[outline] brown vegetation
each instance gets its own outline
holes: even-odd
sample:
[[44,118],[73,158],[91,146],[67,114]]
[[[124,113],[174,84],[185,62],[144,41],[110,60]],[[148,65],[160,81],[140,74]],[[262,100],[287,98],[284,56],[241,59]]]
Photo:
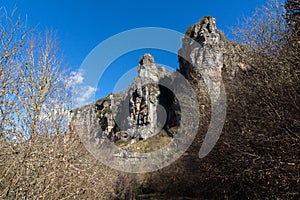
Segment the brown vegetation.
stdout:
[[[56,81],[58,76],[63,75],[60,70],[53,70],[60,61],[53,63],[52,68],[43,67],[31,59],[37,54],[42,58],[57,58],[54,43],[46,43],[51,45],[39,46],[41,51],[33,52],[34,42],[27,44],[25,39],[29,32],[21,28],[18,19],[15,24],[10,17],[2,18],[1,39],[0,63],[0,199],[138,199],[138,196],[150,196],[154,199],[173,199],[181,197],[200,199],[300,199],[300,121],[299,116],[300,94],[299,81],[300,51],[298,18],[299,2],[291,0],[285,7],[289,10],[283,19],[281,7],[272,4],[256,13],[253,18],[247,19],[244,27],[236,30],[239,45],[231,44],[233,48],[243,48],[238,57],[249,67],[236,73],[234,79],[228,71],[223,71],[222,77],[226,87],[228,104],[226,120],[222,135],[214,149],[204,159],[199,159],[198,153],[210,120],[210,107],[204,84],[191,74],[191,83],[198,94],[201,103],[199,107],[201,111],[199,131],[194,142],[183,156],[171,165],[158,171],[142,175],[122,174],[103,165],[87,152],[81,143],[79,137],[70,130],[66,132],[65,110],[68,108],[67,93],[59,93],[58,89],[64,83]],[[46,117],[41,110],[54,108]],[[53,104],[52,97],[58,98],[60,103]],[[24,56],[22,62],[18,63],[19,55]],[[40,76],[34,76],[37,72]]]
[[[300,121],[299,117],[300,93],[299,83],[300,77],[300,52],[296,27],[287,24],[283,16],[283,9],[273,0],[268,6],[257,11],[252,18],[246,19],[245,25],[235,31],[238,41],[243,46],[243,51],[233,51],[239,53],[240,62],[248,66],[247,70],[239,70],[233,79],[228,69],[222,74],[226,89],[228,105],[225,125],[220,139],[210,154],[202,159],[198,159],[198,152],[209,122],[209,103],[205,105],[206,110],[201,118],[199,132],[193,144],[181,158],[169,166],[156,172],[147,174],[146,178],[136,186],[137,193],[159,194],[166,199],[175,199],[183,196],[198,199],[299,199],[300,177]],[[199,95],[204,84],[191,76],[191,81]],[[240,48],[240,45],[231,45],[235,48]],[[199,102],[205,102],[204,98]]]

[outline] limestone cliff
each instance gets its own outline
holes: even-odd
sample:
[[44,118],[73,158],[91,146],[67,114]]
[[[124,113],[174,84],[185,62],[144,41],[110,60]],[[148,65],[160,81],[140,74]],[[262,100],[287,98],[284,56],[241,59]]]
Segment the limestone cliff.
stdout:
[[240,52],[245,51],[241,45],[230,42],[226,39],[223,32],[217,29],[216,24],[216,19],[210,16],[205,16],[198,22],[188,28],[182,40],[182,48],[178,51],[178,55],[180,67],[180,71],[187,79],[191,79],[191,75],[195,74],[197,79],[203,79],[207,85],[209,89],[213,90],[212,92],[216,95],[221,92],[216,88],[219,88],[222,77],[222,71],[225,71],[233,79],[238,70],[245,70],[249,68],[244,62]]
[[125,94],[110,94],[108,97],[98,100],[95,105],[100,126],[104,134],[113,141],[116,141],[120,139],[126,139],[144,140],[157,134],[162,129],[164,129],[171,135],[169,128],[176,126],[176,115],[178,115],[179,111],[174,95],[166,88],[159,83],[162,81],[172,81],[171,73],[156,64],[153,57],[149,54],[145,54],[139,61],[138,70],[138,77],[135,78],[133,83],[128,87]]
[[203,79],[205,83],[210,91],[213,98],[210,99],[216,99],[220,94],[220,89],[222,78],[222,69],[225,65],[224,60],[224,55],[226,51],[225,46],[226,40],[222,32],[217,29],[216,25],[216,21],[214,17],[205,16],[197,23],[187,32],[182,40],[182,48],[178,51],[180,67],[180,71],[187,79],[191,79],[192,73],[195,73],[197,79]]
[[[164,68],[157,65],[153,57],[149,54],[144,54],[139,62],[138,69],[138,75],[127,89],[125,93],[111,94],[108,97],[101,99],[90,105],[73,113],[71,125],[78,118],[78,112],[84,122],[93,121],[96,119],[99,132],[97,140],[101,141],[106,137],[115,142],[119,140],[144,140],[155,135],[158,131],[163,129],[171,137],[174,133],[170,129],[178,127],[181,115],[180,107],[177,99],[169,88],[181,89],[176,82],[174,73],[170,73]],[[189,79],[193,76],[198,80],[204,81],[210,93],[211,101],[218,100],[221,93],[222,71],[225,68],[235,71],[232,63],[236,63],[231,56],[233,47],[229,45],[222,32],[217,29],[216,24],[216,20],[212,17],[203,17],[201,20],[188,30],[182,41],[182,48],[178,51],[179,63],[180,65],[179,72]],[[162,83],[168,83],[168,88],[164,87]],[[94,116],[89,117],[84,112]],[[187,99],[190,97],[186,96],[183,98]],[[93,129],[98,128],[94,125]]]

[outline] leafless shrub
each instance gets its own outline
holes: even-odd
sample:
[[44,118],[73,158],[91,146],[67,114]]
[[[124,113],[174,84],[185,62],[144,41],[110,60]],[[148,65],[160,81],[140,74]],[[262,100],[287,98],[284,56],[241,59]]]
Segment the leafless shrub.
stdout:
[[113,198],[115,180],[118,173],[103,165],[87,152],[76,133],[67,129],[68,117],[70,106],[70,92],[66,82],[68,75],[63,69],[63,62],[59,54],[56,42],[55,35],[49,32],[35,36],[22,25],[21,17],[15,17],[14,12],[10,15],[2,8],[3,14],[0,19],[0,102],[0,180],[0,199],[107,199]]
[[[185,154],[177,161],[164,169],[147,175],[148,179],[146,188],[152,194],[159,194],[167,199],[175,199],[183,196],[198,199],[299,199],[300,169],[299,157],[300,153],[300,123],[299,116],[300,94],[299,82],[300,50],[293,29],[285,20],[285,12],[282,5],[275,1],[271,1],[266,6],[260,9],[239,28],[234,30],[237,40],[229,45],[233,53],[240,53],[234,58],[250,67],[245,70],[239,70],[234,77],[225,70],[222,75],[227,95],[227,115],[225,125],[221,136],[213,150],[204,159],[199,159],[197,153],[203,140],[203,135],[206,131],[206,125],[209,120],[209,113],[205,113],[195,140],[193,144]],[[198,88],[198,95],[202,88],[198,81],[192,78],[191,83]]]

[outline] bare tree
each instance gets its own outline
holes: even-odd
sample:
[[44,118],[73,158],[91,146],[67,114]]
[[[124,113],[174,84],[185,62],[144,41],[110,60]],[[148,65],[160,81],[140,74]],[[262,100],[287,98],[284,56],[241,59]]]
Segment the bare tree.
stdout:
[[32,31],[27,31],[23,25],[20,17],[15,17],[15,10],[9,15],[3,7],[0,22],[0,123],[0,199],[68,199],[72,198],[83,199],[108,199],[113,193],[113,189],[117,174],[116,172],[105,167],[89,154],[82,144],[75,130],[67,129],[68,117],[70,106],[70,96],[69,77],[63,66],[63,60],[59,53],[56,38],[54,32],[48,32],[35,36]]
[[19,71],[20,63],[17,61],[24,50],[25,38],[28,33],[21,24],[20,18],[15,16],[15,10],[8,14],[5,8],[0,8],[1,13],[0,16],[0,36],[1,34],[0,41],[1,45],[0,46],[0,103],[0,135],[10,139],[14,138],[13,137],[12,132],[16,132],[16,125],[14,119],[14,113],[18,108],[18,102],[17,98],[18,94],[18,84],[20,79],[20,75]]
[[[299,160],[300,118],[299,120],[300,104],[299,85],[300,73],[299,69],[300,63],[300,44],[296,42],[290,41],[293,34],[284,16],[285,12],[284,5],[275,0],[270,0],[267,5],[257,10],[252,17],[246,19],[242,27],[235,30],[235,34],[238,42],[242,43],[244,50],[241,57],[246,58],[242,61],[250,66],[248,70],[238,72],[235,79],[227,82],[228,112],[228,121],[226,133],[232,133],[236,139],[225,141],[225,148],[231,147],[240,153],[236,156],[227,156],[227,162],[239,169],[243,175],[237,179],[244,185],[238,190],[245,194],[253,196],[253,198],[267,198],[262,195],[264,190],[263,187],[269,187],[266,193],[274,198],[292,198],[297,199],[300,195],[297,189],[299,186]],[[243,159],[244,163],[251,163],[245,168],[241,165],[235,164],[239,156]],[[255,190],[258,186],[262,189]],[[272,177],[267,175],[272,173]]]
[[283,5],[276,0],[269,0],[266,5],[256,9],[255,13],[250,17],[245,18],[242,24],[238,27],[232,30],[236,38],[237,42],[242,44],[250,50],[254,51],[258,51],[268,53],[273,53],[281,47],[284,43],[288,34],[287,28],[286,21],[283,16],[285,12]]
[[15,16],[15,9],[9,15],[5,8],[1,8],[0,41],[0,102],[0,131],[1,135],[10,140],[20,141],[25,139],[32,135],[49,133],[54,134],[60,134],[66,131],[67,118],[69,107],[69,99],[70,92],[66,88],[67,73],[64,70],[62,59],[58,54],[55,34],[51,31],[37,37],[32,34],[33,31],[28,31],[21,22],[20,16]]
[[22,131],[27,137],[39,134],[47,135],[60,134],[64,133],[67,127],[66,120],[68,116],[68,110],[70,110],[69,98],[70,92],[66,88],[66,81],[67,77],[63,70],[62,61],[57,53],[57,47],[55,37],[52,32],[47,32],[44,37],[37,37],[32,36],[29,40],[30,42],[21,60],[20,69],[21,76],[19,86],[19,93],[18,97],[20,104],[20,113],[18,113],[18,118],[22,125]]

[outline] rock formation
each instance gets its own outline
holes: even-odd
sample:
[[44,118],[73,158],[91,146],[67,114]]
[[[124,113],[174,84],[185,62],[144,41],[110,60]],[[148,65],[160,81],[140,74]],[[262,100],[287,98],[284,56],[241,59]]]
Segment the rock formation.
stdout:
[[178,113],[176,105],[176,100],[172,92],[160,85],[160,81],[170,77],[171,73],[156,64],[153,57],[149,54],[145,54],[139,61],[138,70],[138,77],[136,77],[133,83],[127,88],[126,95],[122,93],[118,94],[111,94],[107,97],[99,100],[96,103],[96,110],[100,126],[104,134],[114,141],[121,139],[129,139],[144,140],[157,134],[162,128],[166,129],[175,126],[174,117]]
[[130,102],[129,106],[130,116],[129,124],[131,124],[132,131],[135,131],[139,128],[147,128],[148,134],[143,132],[139,137],[146,138],[156,133],[158,129],[158,121],[157,114],[158,100],[160,93],[158,84],[159,80],[159,76],[158,69],[154,61],[154,58],[149,54],[145,54],[140,60],[139,64],[138,69],[139,74],[134,83],[128,91],[130,98]]
[[[124,140],[144,140],[153,136],[163,129],[171,136],[170,128],[177,127],[180,123],[180,107],[173,93],[167,88],[160,83],[168,82],[170,87],[179,87],[174,79],[173,74],[156,64],[154,58],[149,54],[145,54],[140,60],[138,67],[138,75],[127,89],[125,93],[111,94],[107,97],[99,100],[89,108],[93,108],[94,113],[98,120],[99,128],[101,131],[100,137],[104,138],[104,136],[108,137],[111,141]],[[208,87],[211,96],[211,100],[218,100],[221,92],[222,71],[229,63],[232,59],[228,55],[228,44],[222,33],[216,27],[216,20],[212,17],[204,17],[190,29],[182,40],[183,44],[178,53],[180,67],[179,72],[189,79],[196,73],[196,79],[203,80]],[[188,100],[189,96],[184,97]],[[85,119],[84,121],[90,121]]]
[[220,83],[222,79],[221,71],[224,65],[224,53],[226,52],[225,45],[225,39],[222,32],[218,31],[216,27],[216,22],[215,18],[211,17],[203,17],[200,22],[196,23],[192,28],[189,33],[186,34],[182,41],[183,43],[182,47],[177,54],[179,54],[180,72],[188,79],[190,79],[191,73],[194,71],[199,79],[203,78],[206,84],[211,91],[213,95],[218,96],[220,92]]

